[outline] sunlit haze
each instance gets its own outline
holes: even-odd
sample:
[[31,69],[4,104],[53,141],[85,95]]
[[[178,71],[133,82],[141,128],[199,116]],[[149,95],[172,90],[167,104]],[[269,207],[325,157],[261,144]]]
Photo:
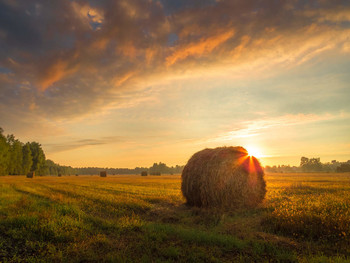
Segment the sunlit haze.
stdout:
[[232,146],[245,146],[250,154],[260,159],[263,165],[285,164],[299,165],[301,156],[320,157],[322,162],[334,160],[345,161],[350,159],[350,1],[266,1],[196,0],[74,1],[35,1],[0,1],[0,125],[6,134],[13,134],[21,141],[37,141],[41,143],[47,158],[63,165],[81,166],[120,167],[150,166],[155,162],[164,162],[168,165],[185,164],[194,153],[207,147]]

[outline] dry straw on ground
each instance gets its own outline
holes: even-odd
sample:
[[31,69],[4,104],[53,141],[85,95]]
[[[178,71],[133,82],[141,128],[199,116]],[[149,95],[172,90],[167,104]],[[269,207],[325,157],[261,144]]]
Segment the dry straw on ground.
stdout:
[[107,172],[105,171],[101,171],[100,173],[100,177],[107,177]]
[[192,206],[230,209],[246,207],[254,207],[261,203],[265,196],[266,192],[266,184],[264,178],[264,172],[259,162],[256,158],[248,156],[247,151],[242,147],[220,147],[213,149],[205,149],[194,154],[187,163],[182,173],[182,192],[187,201],[187,204]]

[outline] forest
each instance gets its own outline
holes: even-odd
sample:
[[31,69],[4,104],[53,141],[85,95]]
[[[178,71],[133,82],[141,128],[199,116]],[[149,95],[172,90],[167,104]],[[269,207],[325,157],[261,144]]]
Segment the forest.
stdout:
[[24,143],[15,138],[12,134],[7,136],[3,135],[3,130],[4,129],[0,128],[0,175],[15,175],[26,174],[31,171],[34,171],[39,174],[44,174],[46,161],[45,154],[41,146],[38,142],[30,142]]
[[265,171],[272,173],[284,173],[317,172],[324,172],[328,173],[332,172],[336,172],[340,173],[345,172],[350,172],[350,159],[346,162],[340,162],[336,160],[332,160],[331,162],[322,163],[320,158],[308,158],[303,156],[300,160],[300,165],[298,166],[283,165],[273,166],[265,166]]

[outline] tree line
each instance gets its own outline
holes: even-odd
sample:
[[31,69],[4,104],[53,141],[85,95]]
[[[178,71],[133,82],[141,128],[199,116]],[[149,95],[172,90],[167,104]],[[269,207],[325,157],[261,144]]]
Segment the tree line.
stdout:
[[308,158],[303,156],[300,161],[300,165],[298,166],[283,165],[273,166],[265,166],[265,171],[268,172],[280,172],[278,173],[285,172],[350,172],[350,159],[346,162],[341,162],[334,160],[330,162],[324,163],[321,162],[320,158]]
[[180,166],[178,165],[169,167],[164,163],[158,162],[160,163],[155,163],[150,167],[137,167],[132,169],[128,168],[119,168],[97,167],[84,167],[74,168],[70,166],[64,166],[57,164],[50,160],[46,160],[45,170],[44,175],[56,175],[60,174],[65,175],[97,175],[102,171],[106,171],[109,175],[132,174],[141,174],[141,172],[145,171],[149,174],[153,175],[164,174],[177,174],[182,172],[184,166]]
[[51,160],[47,159],[39,142],[30,142],[24,143],[15,138],[15,136],[11,134],[6,136],[3,134],[3,130],[0,126],[0,175],[24,175],[30,172],[35,172],[36,175],[56,175],[60,174],[65,175],[94,175],[99,174],[100,171],[107,171],[108,174],[140,174],[143,170],[151,174],[174,174],[181,173],[184,166],[180,166],[178,165],[169,167],[163,162],[155,163],[150,167],[137,167],[133,169],[127,168],[114,168],[92,167],[85,167],[75,168],[68,166],[60,165]]
[[0,127],[0,175],[13,175],[26,174],[30,172],[30,171],[34,171],[39,174],[44,174],[45,162],[45,155],[43,150],[38,142],[30,142],[24,143],[15,138],[13,134],[5,136],[3,133],[3,129]]
[[[60,165],[46,158],[40,143],[36,142],[30,142],[24,143],[15,138],[12,134],[5,136],[0,126],[0,175],[24,175],[30,172],[35,172],[36,175],[56,175],[60,174],[65,175],[95,175],[102,171],[107,171],[108,174],[139,174],[144,171],[151,175],[166,174],[176,174],[181,173],[184,167],[178,165],[169,167],[163,162],[155,163],[150,167],[137,167],[132,169],[128,168],[84,167],[74,168],[70,166]],[[350,172],[350,159],[346,162],[339,162],[335,160],[327,163],[322,163],[319,158],[313,158],[301,157],[299,166],[282,165],[274,166],[265,166],[265,172]]]

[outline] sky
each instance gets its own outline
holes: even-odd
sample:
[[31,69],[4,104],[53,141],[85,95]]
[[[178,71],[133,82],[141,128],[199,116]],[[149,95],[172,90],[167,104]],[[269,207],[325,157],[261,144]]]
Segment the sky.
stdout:
[[60,0],[54,1],[0,0],[0,125],[6,134],[14,134],[20,141],[35,141],[40,142],[48,158],[60,164],[74,166],[123,167],[150,166],[155,162],[164,162],[169,165],[184,164],[196,151],[221,146],[242,146],[258,154],[263,165],[285,164],[299,165],[301,156],[320,157],[323,163],[333,160],[344,161],[350,160],[350,0],[176,0]]

